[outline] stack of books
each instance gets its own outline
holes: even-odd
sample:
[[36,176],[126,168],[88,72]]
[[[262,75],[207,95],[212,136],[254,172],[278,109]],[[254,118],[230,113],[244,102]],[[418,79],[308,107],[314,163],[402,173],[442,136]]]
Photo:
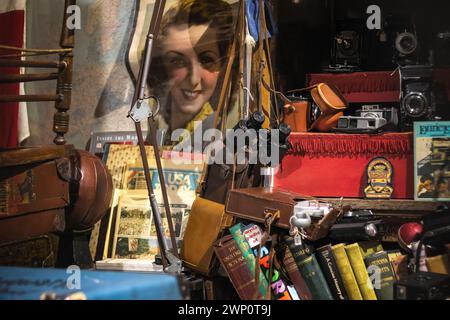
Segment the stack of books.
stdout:
[[[217,256],[240,298],[244,300],[259,299],[267,297],[278,300],[393,300],[394,282],[407,272],[407,257],[398,250],[385,250],[379,241],[368,241],[351,243],[327,244],[316,248],[311,244],[303,242],[298,245],[292,236],[283,235],[275,247],[270,239],[263,244],[259,250],[259,265],[256,265],[259,247],[263,232],[258,225],[239,223],[230,228],[230,234],[221,239],[214,248]],[[276,262],[271,265],[271,257],[274,252]]]

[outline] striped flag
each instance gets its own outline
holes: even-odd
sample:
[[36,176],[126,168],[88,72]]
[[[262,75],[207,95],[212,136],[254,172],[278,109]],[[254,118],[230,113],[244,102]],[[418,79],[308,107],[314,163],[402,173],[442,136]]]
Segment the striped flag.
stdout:
[[[0,103],[0,147],[15,147],[22,141],[29,136],[29,131],[26,103]],[[25,41],[25,8],[26,0],[0,0],[0,44],[17,47],[24,47]],[[0,84],[0,95],[13,95],[24,94],[23,83],[10,83],[6,84]],[[17,74],[21,73],[21,68],[0,68],[0,73]],[[0,49],[0,55],[17,53],[18,52]]]

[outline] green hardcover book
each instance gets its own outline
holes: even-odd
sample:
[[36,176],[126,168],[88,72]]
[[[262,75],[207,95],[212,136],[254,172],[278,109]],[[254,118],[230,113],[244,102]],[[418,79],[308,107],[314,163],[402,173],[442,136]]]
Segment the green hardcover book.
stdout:
[[333,296],[336,300],[348,300],[348,296],[346,292],[342,278],[338,270],[337,264],[332,252],[332,248],[330,244],[317,248],[316,256],[317,254],[317,259],[321,267],[323,273],[326,279]]
[[314,248],[311,246],[303,242],[301,245],[296,245],[293,237],[286,235],[283,237],[285,242],[288,246],[289,247],[294,258],[298,262],[303,260],[312,255],[313,253]]
[[368,271],[371,276],[375,279],[375,283],[373,284],[376,295],[379,300],[393,300],[393,293],[394,287],[395,277],[389,258],[388,253],[385,251],[373,253],[365,257],[364,260]]
[[[241,229],[244,225],[242,223],[238,223],[229,229],[231,234],[243,256],[245,262],[249,268],[251,274],[254,276],[255,274],[256,259],[247,241],[242,233]],[[268,281],[261,271],[259,274],[259,290],[262,296],[265,297],[268,289]]]
[[313,254],[298,263],[298,267],[306,282],[314,299],[317,300],[333,300],[333,296],[330,290],[326,280],[321,270],[317,260],[314,254]]

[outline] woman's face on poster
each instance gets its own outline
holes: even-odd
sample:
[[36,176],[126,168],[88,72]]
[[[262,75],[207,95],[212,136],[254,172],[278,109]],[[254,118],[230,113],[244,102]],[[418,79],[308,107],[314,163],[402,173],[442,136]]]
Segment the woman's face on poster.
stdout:
[[194,115],[198,113],[206,102],[210,99],[215,89],[220,71],[220,56],[215,28],[209,28],[208,25],[194,25],[189,27],[187,24],[169,27],[162,43],[163,62],[169,77],[169,85],[172,101],[172,105],[176,111],[186,114]]

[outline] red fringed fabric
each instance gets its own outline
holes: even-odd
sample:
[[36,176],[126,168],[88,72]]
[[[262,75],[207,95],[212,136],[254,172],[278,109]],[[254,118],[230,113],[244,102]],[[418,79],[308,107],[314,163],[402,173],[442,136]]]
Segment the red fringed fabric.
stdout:
[[381,154],[398,155],[411,154],[413,151],[413,133],[388,133],[372,135],[366,134],[344,134],[322,133],[292,133],[289,138],[292,146],[291,153],[297,155],[315,157],[326,155],[331,156],[341,156],[351,157],[361,155],[383,155]]
[[[307,85],[309,86],[323,82],[335,85],[349,102],[356,103],[364,102],[368,103],[385,102],[399,102],[400,86],[399,71],[377,71],[375,72],[332,73],[307,74]],[[435,69],[433,75],[434,83],[440,83],[446,87],[449,101],[450,101],[450,69]]]
[[333,74],[329,73],[317,74],[308,74],[308,85],[313,85],[322,82],[331,83],[338,87],[343,94],[347,94],[357,92],[366,92],[395,91],[399,91],[400,84],[399,79],[399,73],[390,71],[389,72],[382,71],[378,72],[361,72],[347,73]]

